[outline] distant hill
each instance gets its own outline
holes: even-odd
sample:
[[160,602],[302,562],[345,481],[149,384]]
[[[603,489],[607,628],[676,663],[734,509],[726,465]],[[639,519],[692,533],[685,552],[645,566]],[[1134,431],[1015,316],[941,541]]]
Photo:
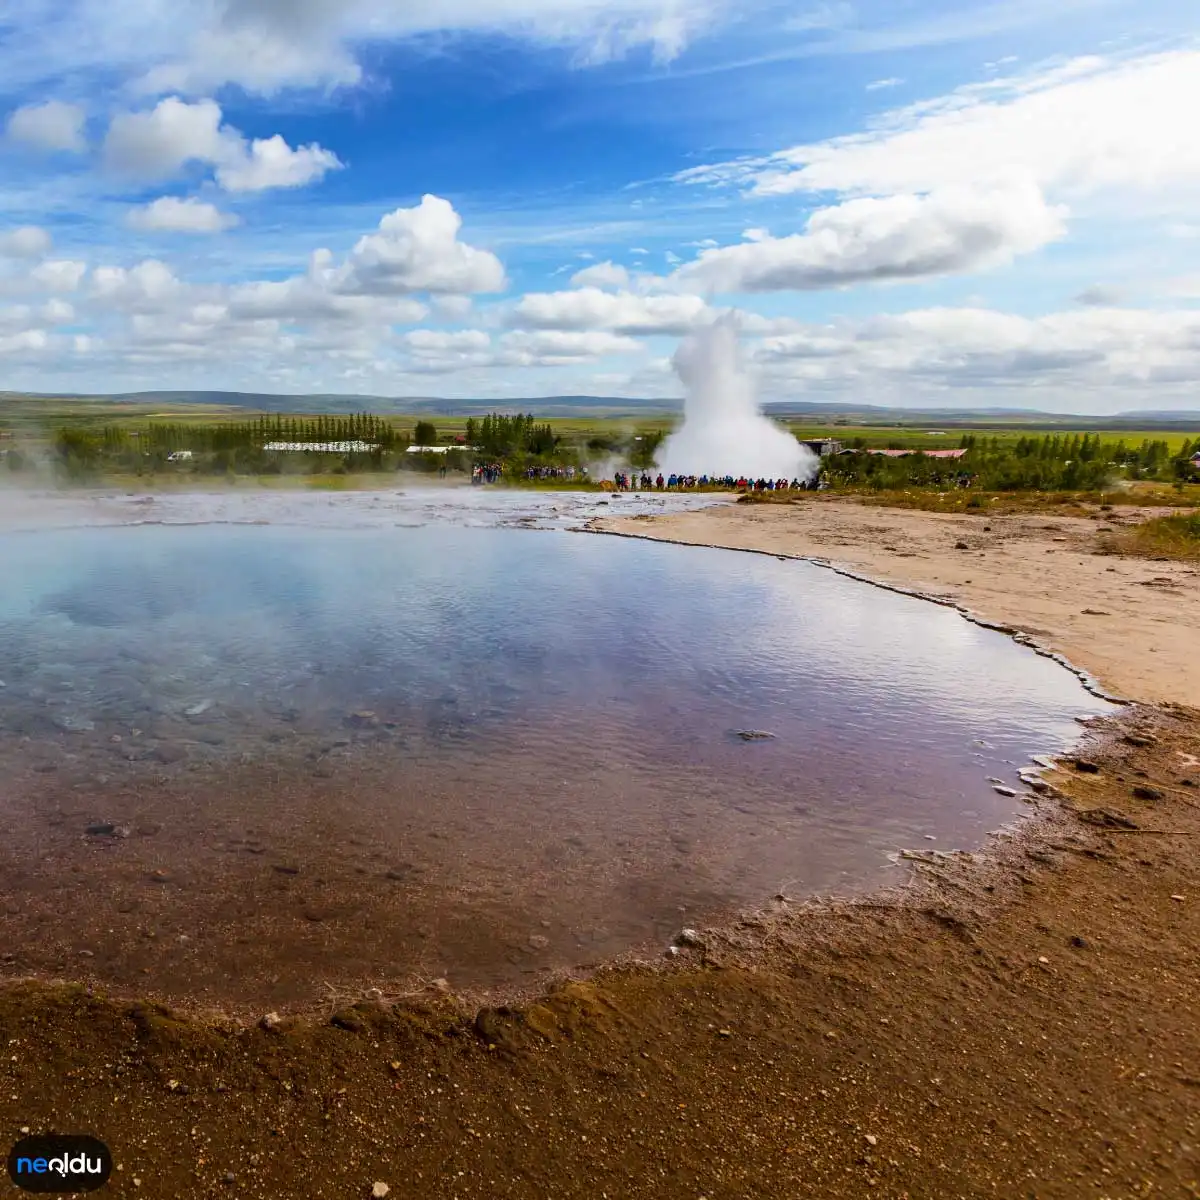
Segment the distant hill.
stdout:
[[[542,418],[597,417],[643,419],[651,414],[678,413],[683,401],[677,398],[608,397],[587,395],[493,398],[386,397],[362,394],[282,394],[228,391],[159,390],[95,395],[8,393],[0,391],[0,406],[38,401],[77,404],[89,402],[178,409],[190,406],[260,412],[307,414],[365,411],[381,414],[477,415],[489,412],[530,412]],[[961,428],[981,425],[1022,426],[1032,429],[1085,429],[1189,431],[1200,430],[1200,411],[1147,410],[1097,416],[996,407],[947,407],[914,409],[841,402],[783,401],[765,405],[771,417],[821,424],[915,426]]]

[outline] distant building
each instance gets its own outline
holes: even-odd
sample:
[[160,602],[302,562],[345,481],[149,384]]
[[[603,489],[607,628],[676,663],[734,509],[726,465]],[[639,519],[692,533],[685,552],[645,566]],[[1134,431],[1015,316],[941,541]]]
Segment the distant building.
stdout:
[[964,448],[956,449],[935,449],[929,450],[907,449],[870,449],[865,452],[874,455],[892,457],[902,457],[919,454],[934,458],[955,459],[963,457],[968,451]]
[[819,456],[823,457],[841,453],[843,449],[842,441],[830,438],[804,440],[800,443]]
[[1192,466],[1196,468],[1200,469],[1200,452],[1193,454],[1190,460]]
[[376,444],[358,441],[314,442],[279,442],[267,442],[263,447],[263,451],[338,453],[364,453],[373,451],[378,448]]
[[192,460],[194,456],[192,450],[178,450],[167,455],[167,462],[179,462]]
[[471,446],[457,445],[433,446],[428,446],[412,445],[407,448],[407,453],[423,453],[444,454],[454,450],[473,450],[476,448]]

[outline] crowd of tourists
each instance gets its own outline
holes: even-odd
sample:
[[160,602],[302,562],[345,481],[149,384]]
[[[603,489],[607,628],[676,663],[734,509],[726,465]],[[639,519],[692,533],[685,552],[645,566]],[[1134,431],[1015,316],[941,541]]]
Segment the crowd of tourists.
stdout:
[[666,476],[661,472],[654,476],[644,471],[640,476],[636,473],[617,472],[614,477],[614,485],[617,491],[642,490],[667,490],[703,487],[722,487],[730,490],[749,491],[814,490],[820,486],[816,480],[750,478],[745,476],[685,475],[672,473]]
[[531,466],[525,469],[524,475],[527,480],[540,479],[574,479],[579,475],[586,478],[587,474],[587,467],[578,469],[572,465],[570,466]]
[[488,464],[476,464],[472,469],[472,485],[491,484],[499,482],[503,473],[501,463],[496,462]]

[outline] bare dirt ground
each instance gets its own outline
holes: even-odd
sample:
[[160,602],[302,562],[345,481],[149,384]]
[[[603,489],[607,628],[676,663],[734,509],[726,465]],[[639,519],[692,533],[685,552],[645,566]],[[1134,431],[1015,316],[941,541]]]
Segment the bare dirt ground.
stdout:
[[108,1140],[119,1168],[109,1188],[117,1196],[360,1197],[386,1182],[391,1197],[856,1198],[1200,1196],[1200,952],[1200,698],[1194,665],[1200,589],[1186,567],[1093,555],[1088,520],[943,517],[824,503],[773,510],[743,506],[613,530],[832,559],[891,583],[950,596],[984,616],[1021,627],[1138,703],[1090,734],[1079,759],[1062,762],[1035,803],[1043,818],[997,838],[989,855],[920,856],[909,888],[829,909],[776,900],[659,965],[621,967],[512,1008],[484,1008],[433,984],[421,997],[331,997],[328,1021],[243,1023],[186,1016],[69,986],[13,985],[0,994],[0,1116],[14,1141],[22,1129],[91,1132]]

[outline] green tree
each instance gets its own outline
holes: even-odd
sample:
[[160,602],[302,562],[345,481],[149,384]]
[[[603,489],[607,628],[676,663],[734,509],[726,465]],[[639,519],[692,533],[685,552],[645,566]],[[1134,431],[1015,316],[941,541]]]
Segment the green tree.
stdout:
[[417,422],[414,432],[414,443],[421,446],[431,446],[437,444],[438,434],[435,425],[431,422],[422,420]]

